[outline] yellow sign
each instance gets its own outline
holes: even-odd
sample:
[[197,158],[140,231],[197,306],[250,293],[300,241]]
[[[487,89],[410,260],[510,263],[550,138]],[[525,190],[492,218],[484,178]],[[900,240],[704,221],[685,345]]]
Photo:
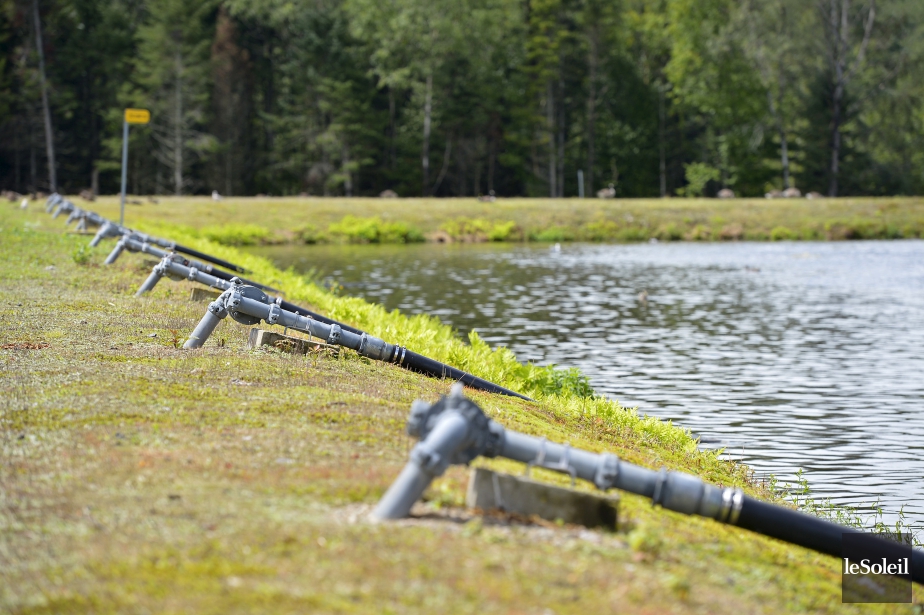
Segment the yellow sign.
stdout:
[[129,108],[125,110],[124,119],[129,124],[147,124],[150,120],[150,111],[145,109],[137,109]]

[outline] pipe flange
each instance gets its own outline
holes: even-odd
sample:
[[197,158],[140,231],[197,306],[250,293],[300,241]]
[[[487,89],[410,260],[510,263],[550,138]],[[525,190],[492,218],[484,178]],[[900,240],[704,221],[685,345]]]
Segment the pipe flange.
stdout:
[[269,303],[268,297],[258,288],[251,286],[242,285],[238,282],[229,292],[225,301],[225,304],[232,319],[247,326],[251,326],[259,323],[261,318],[239,312],[235,309],[244,298],[254,300],[264,304]]
[[461,393],[462,383],[455,383],[451,395],[443,397],[433,405],[418,400],[412,406],[411,414],[407,426],[408,433],[422,440],[435,428],[443,414],[447,412],[456,412],[464,418],[468,428],[467,444],[455,451],[448,463],[466,465],[480,455],[491,457],[498,455],[502,449],[504,437],[504,428],[490,419],[475,403],[465,398]]

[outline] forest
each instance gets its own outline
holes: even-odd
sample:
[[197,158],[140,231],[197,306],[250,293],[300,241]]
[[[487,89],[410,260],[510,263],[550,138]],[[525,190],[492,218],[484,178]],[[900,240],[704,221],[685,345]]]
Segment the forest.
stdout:
[[907,195],[924,193],[924,1],[907,0],[0,0],[0,188],[25,193],[58,191],[109,194],[119,191],[124,108],[149,108],[153,121],[130,130],[128,188],[132,194],[174,194],[375,196],[388,189],[402,196],[572,197],[608,188],[615,197],[714,196],[725,187],[742,197],[793,187],[830,196]]

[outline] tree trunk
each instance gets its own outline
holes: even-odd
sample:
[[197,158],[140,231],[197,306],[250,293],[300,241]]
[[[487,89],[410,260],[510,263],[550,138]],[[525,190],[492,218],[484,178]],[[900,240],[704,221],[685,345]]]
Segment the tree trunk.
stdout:
[[389,133],[388,156],[387,156],[389,168],[394,169],[396,162],[396,146],[395,142],[396,136],[395,122],[396,116],[396,106],[393,87],[389,86],[388,90],[389,100]]
[[34,122],[30,119],[29,123],[30,135],[29,143],[30,151],[30,192],[33,193],[37,192],[37,167],[35,143]]
[[487,184],[488,192],[491,195],[494,191],[494,178],[497,148],[497,137],[495,131],[492,130],[491,136],[489,142],[488,174]]
[[351,173],[349,169],[350,157],[348,146],[345,143],[342,148],[342,166],[345,177],[344,184],[345,197],[353,197],[353,183]]
[[838,183],[839,161],[841,142],[840,126],[841,120],[841,110],[844,87],[844,55],[841,43],[846,35],[847,19],[847,7],[842,5],[840,19],[838,21],[838,4],[836,0],[832,0],[830,17],[832,32],[834,39],[833,60],[835,75],[835,86],[832,98],[832,126],[831,151],[829,196],[836,197],[838,192]]
[[225,185],[224,192],[225,196],[233,196],[233,190],[232,180],[233,176],[233,150],[234,144],[229,142],[228,144],[228,148],[225,154]]
[[[788,140],[780,110],[782,104],[775,104],[772,93],[768,90],[767,92],[768,104],[777,129],[780,140],[780,147],[781,165],[783,177],[783,186],[784,190],[790,188],[791,184],[790,179],[790,163],[788,153]],[[783,94],[783,87],[781,82],[779,98],[782,102]]]
[[666,167],[665,128],[666,121],[664,84],[658,83],[659,109],[659,170],[660,196],[663,198],[667,196]]
[[22,184],[21,153],[22,142],[21,135],[21,125],[14,125],[15,144],[14,151],[15,155],[14,159],[15,179],[15,190],[18,192],[23,192]]
[[182,97],[182,57],[178,50],[175,55],[176,84],[175,91],[174,112],[175,116],[174,131],[174,188],[176,196],[180,196],[182,192],[183,180],[183,120]]
[[447,172],[450,163],[452,146],[452,133],[447,138],[446,146],[440,171],[438,175],[435,183],[431,191],[431,194],[436,194]]
[[830,169],[830,179],[828,195],[835,198],[838,194],[838,184],[839,162],[841,143],[840,123],[841,107],[841,98],[842,94],[836,88],[833,100],[832,133],[832,143]]
[[585,176],[585,194],[594,195],[595,136],[596,82],[598,55],[596,32],[595,28],[590,37],[588,61],[589,73],[589,89],[587,103],[587,172]]
[[780,122],[779,129],[779,133],[781,144],[781,159],[783,175],[783,184],[785,190],[791,187],[790,174],[790,165],[788,153],[788,146],[787,135]]
[[561,98],[558,108],[558,153],[557,157],[558,169],[557,187],[558,191],[557,196],[561,198],[564,196],[564,170],[565,158],[564,154],[565,146],[565,115],[564,94],[564,82],[560,77],[559,84],[559,90]]
[[99,192],[99,169],[94,166],[91,173],[91,192],[93,197],[98,196]]
[[431,128],[432,100],[432,74],[427,74],[424,113],[423,139],[422,154],[422,170],[423,174],[422,187],[422,196],[429,196],[430,181],[429,176],[429,168],[430,164],[429,157],[429,152]]
[[474,167],[473,190],[473,195],[477,196],[482,194],[481,189],[481,174],[483,166],[483,162],[479,160],[477,154],[474,158]]
[[36,44],[39,61],[39,73],[43,110],[46,146],[46,154],[48,165],[50,192],[57,192],[56,164],[54,147],[52,123],[47,89],[43,43],[41,25],[39,13],[38,0],[33,0],[33,10],[35,26]]
[[556,182],[557,169],[556,158],[554,100],[553,86],[550,80],[547,86],[546,108],[549,139],[549,158],[548,165],[549,187],[549,195],[552,199],[557,195]]
[[[832,97],[831,152],[829,196],[838,196],[839,164],[842,137],[840,129],[843,121],[845,89],[857,68],[862,64],[870,38],[876,14],[875,0],[870,0],[863,37],[855,54],[851,53],[849,42],[849,0],[831,0],[830,5],[829,27],[833,45],[831,57],[834,71],[834,89]],[[848,58],[850,54],[854,57],[848,69]]]

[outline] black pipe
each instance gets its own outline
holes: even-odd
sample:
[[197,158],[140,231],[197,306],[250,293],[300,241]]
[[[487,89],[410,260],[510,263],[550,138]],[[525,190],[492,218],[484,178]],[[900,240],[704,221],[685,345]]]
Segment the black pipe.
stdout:
[[[282,292],[278,289],[249,280],[240,277],[230,273],[217,269],[208,266],[204,271],[209,274],[222,280],[229,282],[236,278],[241,279],[245,284],[254,286],[265,291],[280,293],[278,292]],[[189,266],[189,261],[183,263]]]
[[532,401],[530,398],[463,371],[409,350],[404,350],[403,360],[399,359],[399,363],[409,369],[439,378],[450,378],[467,386],[489,392],[502,394]]
[[[842,535],[853,530],[834,523],[790,509],[745,496],[736,525],[749,530],[831,555],[842,557]],[[869,535],[869,539],[880,542],[884,555],[898,558],[907,556],[908,547],[890,540]],[[913,580],[919,583],[924,583],[924,551],[917,549],[911,549],[911,575]]]
[[178,244],[173,243],[172,248],[174,251],[198,258],[215,264],[235,272],[244,273],[248,273],[247,269],[224,260]]
[[[411,370],[439,378],[450,378],[473,388],[520,398],[532,402],[530,398],[473,375],[464,371],[406,349],[401,348],[401,355],[392,361]],[[281,300],[277,303],[285,310],[308,316],[317,321],[331,325],[337,325],[342,329],[358,335],[365,335],[363,331],[311,311],[287,301]]]

